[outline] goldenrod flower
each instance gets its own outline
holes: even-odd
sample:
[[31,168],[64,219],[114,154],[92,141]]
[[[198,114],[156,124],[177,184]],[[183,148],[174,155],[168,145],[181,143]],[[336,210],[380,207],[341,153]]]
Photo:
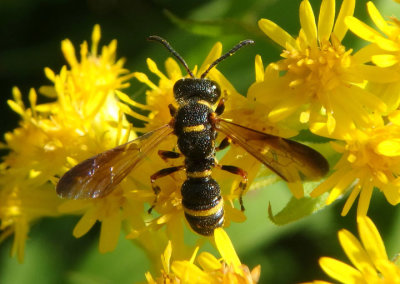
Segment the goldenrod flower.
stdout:
[[341,158],[334,168],[335,172],[316,188],[310,195],[314,197],[332,189],[326,203],[330,204],[340,196],[349,190],[352,190],[343,209],[342,215],[346,215],[359,194],[358,215],[366,215],[373,190],[375,186],[383,193],[390,204],[395,205],[400,202],[400,181],[399,177],[400,171],[400,125],[394,119],[391,123],[374,128],[361,130],[357,129],[349,133],[344,134],[339,138],[345,141],[344,145],[337,142],[332,143],[333,148],[342,154]]
[[390,111],[397,109],[400,103],[400,21],[395,17],[391,17],[390,20],[386,20],[380,13],[374,4],[371,1],[367,3],[367,9],[371,19],[381,33],[354,17],[346,17],[345,22],[351,31],[361,38],[371,43],[360,50],[358,53],[362,55],[366,60],[371,61],[377,66],[383,68],[384,72],[391,72],[391,77],[396,78],[396,80],[389,80],[390,84],[379,85],[373,84],[369,84],[368,89],[372,91],[385,101]]
[[222,283],[238,283],[249,284],[258,282],[260,274],[260,266],[255,267],[251,272],[246,265],[241,264],[239,259],[228,236],[223,229],[219,228],[215,230],[215,240],[216,246],[221,255],[221,259],[219,260],[209,253],[205,252],[196,257],[199,247],[196,248],[190,260],[175,260],[171,262],[172,247],[170,242],[161,258],[162,266],[161,275],[155,280],[149,272],[146,273],[146,278],[149,284],[162,283],[191,283],[195,284]]
[[[319,263],[322,269],[331,277],[337,281],[347,284],[376,283],[400,283],[400,268],[396,264],[389,260],[385,248],[383,241],[375,225],[369,217],[357,217],[358,229],[361,242],[352,234],[348,231],[344,229],[338,232],[339,241],[343,249],[353,266],[329,257],[324,257],[320,258]],[[312,283],[330,283],[328,282],[316,281]]]
[[[126,108],[122,108],[117,95],[124,96],[116,90],[129,86],[125,81],[132,76],[123,66],[124,60],[115,61],[116,41],[113,41],[98,54],[98,45],[100,38],[100,27],[95,25],[92,37],[92,44],[90,52],[85,41],[80,47],[80,62],[76,57],[72,43],[68,40],[62,41],[62,50],[70,68],[64,66],[58,75],[48,68],[45,69],[46,75],[53,85],[42,87],[39,91],[55,101],[47,104],[37,104],[37,95],[33,89],[29,94],[30,108],[25,108],[18,88],[13,89],[14,100],[9,101],[10,107],[21,116],[20,127],[6,134],[6,146],[10,151],[1,165],[0,186],[0,205],[1,229],[5,230],[1,238],[15,230],[15,240],[12,253],[18,252],[18,258],[22,260],[24,243],[31,221],[44,216],[54,216],[61,213],[57,210],[62,201],[55,193],[54,186],[60,176],[69,168],[88,157],[121,143],[135,136],[124,114]],[[100,251],[109,251],[115,246],[120,230],[120,225],[123,214],[119,212],[126,200],[122,195],[122,191],[119,187],[110,196],[100,200],[77,201],[73,200],[62,204],[63,212],[85,212],[74,231],[74,236],[80,236],[87,232],[98,219],[102,221]]]
[[[301,29],[297,38],[294,38],[272,21],[265,19],[259,20],[259,26],[264,33],[284,49],[281,55],[284,59],[272,64],[263,72],[259,70],[258,80],[249,88],[248,97],[269,107],[269,119],[273,122],[281,121],[286,118],[303,123],[310,123],[310,129],[316,134],[330,136],[336,128],[349,129],[372,126],[376,123],[376,119],[372,114],[381,113],[386,110],[385,104],[372,93],[363,88],[361,84],[366,80],[382,82],[393,78],[388,71],[382,73],[381,68],[364,64],[361,56],[351,55],[352,50],[345,47],[341,43],[347,32],[347,27],[344,22],[345,18],[353,14],[355,4],[355,0],[344,0],[335,22],[335,0],[323,0],[321,4],[317,26],[312,8],[308,0],[303,0],[300,5],[300,17]],[[260,69],[260,59],[256,60],[256,68]]]

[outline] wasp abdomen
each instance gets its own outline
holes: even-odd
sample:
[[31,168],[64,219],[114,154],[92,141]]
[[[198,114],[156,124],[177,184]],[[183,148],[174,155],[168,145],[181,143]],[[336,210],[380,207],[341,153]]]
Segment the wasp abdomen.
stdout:
[[223,226],[224,219],[223,200],[220,194],[220,188],[217,182],[209,176],[205,177],[197,178],[188,178],[183,184],[181,189],[182,197],[182,202],[186,218],[193,230],[202,235],[212,235],[215,228]]

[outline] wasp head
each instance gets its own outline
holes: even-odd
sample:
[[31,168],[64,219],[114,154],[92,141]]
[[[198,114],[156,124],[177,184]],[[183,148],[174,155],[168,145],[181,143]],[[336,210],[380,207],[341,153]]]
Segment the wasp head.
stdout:
[[215,104],[219,99],[221,94],[221,90],[218,84],[214,81],[208,79],[194,78],[184,78],[177,81],[174,86],[173,90],[176,101],[180,104],[184,104],[186,102],[190,100],[196,100],[194,101],[203,100],[208,102],[211,104]]

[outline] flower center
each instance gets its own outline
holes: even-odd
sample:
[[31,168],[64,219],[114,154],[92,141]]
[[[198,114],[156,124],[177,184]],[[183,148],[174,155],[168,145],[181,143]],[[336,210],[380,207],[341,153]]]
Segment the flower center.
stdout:
[[345,48],[332,34],[331,41],[323,40],[318,44],[310,45],[305,37],[301,33],[297,41],[297,47],[293,47],[285,50],[281,56],[285,58],[279,65],[279,69],[287,72],[288,77],[291,78],[288,85],[292,88],[303,88],[310,97],[319,96],[330,91],[342,83],[341,77],[344,70],[348,68],[351,63],[350,55],[351,50],[346,52]]

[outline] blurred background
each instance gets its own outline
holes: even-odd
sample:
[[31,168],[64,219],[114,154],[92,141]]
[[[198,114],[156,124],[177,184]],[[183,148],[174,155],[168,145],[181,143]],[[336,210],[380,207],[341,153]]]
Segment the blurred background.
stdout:
[[[69,38],[77,48],[82,41],[90,39],[93,26],[100,23],[102,32],[101,44],[107,44],[113,39],[118,39],[118,57],[125,57],[127,61],[125,67],[132,71],[140,71],[148,73],[145,61],[149,56],[163,69],[164,60],[170,55],[158,45],[146,41],[146,37],[153,34],[165,37],[185,59],[191,68],[196,64],[201,64],[215,42],[222,41],[225,52],[241,40],[249,38],[256,40],[256,45],[241,50],[239,54],[217,66],[241,94],[245,94],[247,89],[254,80],[254,55],[261,54],[265,65],[279,59],[280,49],[258,30],[257,21],[262,18],[270,19],[292,34],[297,35],[299,29],[298,8],[301,1],[285,0],[216,0],[190,1],[166,0],[35,0],[1,0],[0,5],[0,106],[2,142],[4,132],[10,131],[18,125],[19,117],[10,110],[6,102],[11,96],[12,86],[18,86],[26,97],[30,88],[36,88],[49,83],[43,74],[44,67],[49,67],[56,72],[66,63],[60,50],[61,40]],[[355,205],[346,218],[339,215],[346,199],[337,201],[332,206],[302,220],[282,227],[275,226],[268,219],[267,204],[272,203],[274,212],[278,212],[290,198],[289,191],[283,183],[278,183],[261,191],[249,193],[245,198],[247,221],[241,224],[234,224],[227,230],[243,263],[252,268],[258,264],[262,266],[260,283],[291,283],[321,279],[328,279],[319,268],[318,261],[319,256],[330,256],[346,261],[337,239],[337,231],[345,227],[356,235],[355,214]],[[143,250],[121,236],[117,249],[113,253],[102,254],[98,252],[99,226],[94,228],[82,238],[76,240],[72,235],[72,230],[78,220],[77,216],[53,219],[42,219],[32,226],[26,245],[24,264],[19,264],[16,259],[9,256],[12,239],[8,239],[0,244],[0,283],[131,283],[145,280],[144,273],[150,270],[150,264]],[[393,256],[400,251],[400,216],[398,208],[390,206],[376,189],[368,214],[377,225],[386,244],[389,256]],[[400,5],[390,0],[374,1],[383,15],[400,15]],[[365,7],[366,1],[357,1],[355,16],[369,23]],[[361,45],[352,35],[348,34],[344,45],[356,47]],[[321,0],[310,0],[317,16]],[[125,90],[127,94],[134,93],[139,84],[133,80],[131,90]],[[342,1],[337,1],[337,11]]]

